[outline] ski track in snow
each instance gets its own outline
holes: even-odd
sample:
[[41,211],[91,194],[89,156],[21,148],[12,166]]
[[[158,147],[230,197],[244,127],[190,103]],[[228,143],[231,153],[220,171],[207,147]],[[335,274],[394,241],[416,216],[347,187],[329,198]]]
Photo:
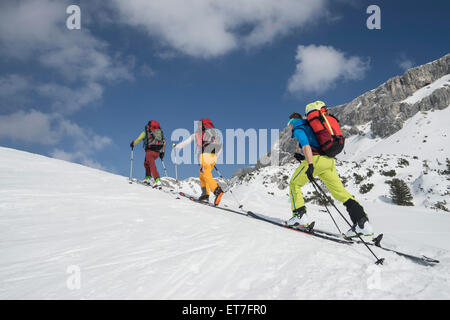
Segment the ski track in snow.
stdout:
[[[183,198],[176,200],[175,196],[136,184],[129,185],[126,178],[71,163],[0,147],[0,299],[325,299],[450,299],[449,244],[450,234],[448,228],[450,215],[434,215],[417,208],[411,212],[383,203],[367,204],[376,230],[386,230],[386,244],[416,254],[422,252],[441,261],[439,265],[432,267],[420,266],[394,254],[375,248],[376,253],[386,259],[385,266],[375,266],[373,258],[364,246],[350,246],[334,243],[239,215],[204,206]],[[239,186],[235,192],[246,209],[279,219],[289,219],[289,199],[284,195],[270,196],[261,185],[253,184],[249,187]],[[81,289],[69,290],[66,283],[69,277],[66,269],[73,264],[81,269]],[[433,233],[432,229],[423,230],[422,222],[425,218],[428,227],[435,225],[440,231],[435,237],[446,245],[435,247],[436,241],[417,243],[416,235]],[[334,230],[329,217],[311,205],[311,214],[320,228]],[[224,204],[235,208],[233,197],[224,196]],[[402,222],[408,214],[408,223]]]

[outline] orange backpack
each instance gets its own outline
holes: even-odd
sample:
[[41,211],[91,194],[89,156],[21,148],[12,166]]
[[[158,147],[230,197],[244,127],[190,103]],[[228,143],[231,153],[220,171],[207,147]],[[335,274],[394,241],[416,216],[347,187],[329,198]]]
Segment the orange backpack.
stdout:
[[321,154],[331,157],[335,157],[337,155],[342,151],[344,147],[345,139],[342,134],[339,122],[336,118],[328,113],[328,108],[324,106],[318,110],[314,110],[310,111],[307,115],[307,120],[313,131],[320,145],[320,150]]

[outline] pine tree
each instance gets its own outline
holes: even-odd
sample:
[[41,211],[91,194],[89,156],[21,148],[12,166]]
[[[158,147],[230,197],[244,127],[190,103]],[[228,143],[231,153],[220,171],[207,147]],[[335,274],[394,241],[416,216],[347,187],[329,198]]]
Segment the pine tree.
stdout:
[[390,186],[390,195],[393,202],[398,205],[403,206],[413,206],[414,204],[412,203],[413,197],[409,188],[405,181],[396,178],[392,180],[387,182]]

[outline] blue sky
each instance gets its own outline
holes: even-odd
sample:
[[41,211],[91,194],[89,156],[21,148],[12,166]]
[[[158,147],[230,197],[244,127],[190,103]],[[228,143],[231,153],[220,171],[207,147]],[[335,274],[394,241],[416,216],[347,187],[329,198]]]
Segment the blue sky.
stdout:
[[[303,112],[306,103],[319,99],[331,106],[347,103],[363,93],[376,87],[391,77],[402,74],[405,69],[432,61],[450,52],[449,29],[450,2],[443,0],[430,1],[274,0],[247,1],[203,0],[194,5],[186,5],[186,1],[138,0],[101,2],[97,1],[2,1],[0,7],[0,145],[50,156],[100,168],[127,176],[129,171],[130,141],[136,138],[149,119],[159,120],[168,138],[177,127],[192,130],[193,121],[208,116],[219,129],[282,129],[293,111]],[[78,4],[81,9],[81,30],[67,30],[65,8],[70,4]],[[366,28],[367,6],[375,4],[381,8],[381,30],[370,30]],[[136,148],[134,171],[139,178],[143,176],[143,151],[140,146]],[[181,165],[178,171],[183,178],[197,174],[198,165]],[[220,165],[221,172],[229,177],[240,165]],[[175,174],[169,156],[166,162],[170,176]]]

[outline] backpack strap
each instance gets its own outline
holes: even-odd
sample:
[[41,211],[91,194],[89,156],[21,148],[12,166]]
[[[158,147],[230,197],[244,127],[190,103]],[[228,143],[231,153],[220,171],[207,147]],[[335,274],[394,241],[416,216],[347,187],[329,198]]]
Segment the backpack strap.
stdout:
[[328,127],[329,132],[330,130],[331,135],[334,135],[334,133],[330,124],[326,116],[324,115],[326,114],[322,114],[322,116],[326,123]]
[[144,129],[145,134],[143,146],[144,150],[147,150],[148,149],[149,141],[149,133],[150,135],[149,129],[149,125],[147,124]]
[[[307,133],[304,127],[308,123],[304,124],[306,123],[298,125],[292,129],[292,136],[290,137],[294,138],[294,131],[297,130],[303,130],[306,136],[307,134]],[[313,155],[321,155],[320,148],[314,147],[310,145],[312,152]],[[299,145],[300,149],[302,147],[299,141]]]

